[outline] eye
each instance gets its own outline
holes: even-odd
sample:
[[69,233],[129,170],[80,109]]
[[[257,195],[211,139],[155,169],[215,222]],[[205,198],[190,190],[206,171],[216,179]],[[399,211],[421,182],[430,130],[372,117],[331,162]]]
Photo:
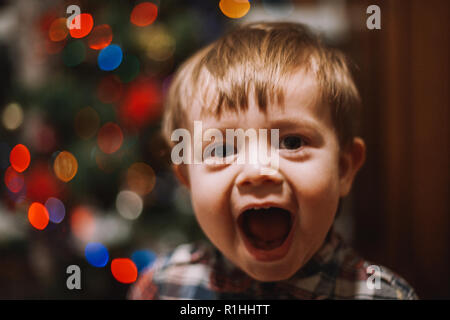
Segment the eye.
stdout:
[[290,136],[286,136],[281,139],[280,144],[280,149],[282,149],[295,150],[300,148],[305,145],[305,142],[303,138],[299,136],[291,135]]
[[218,142],[208,146],[204,153],[206,157],[210,156],[213,157],[224,158],[235,154],[236,152],[235,147],[234,149],[231,145],[224,143]]

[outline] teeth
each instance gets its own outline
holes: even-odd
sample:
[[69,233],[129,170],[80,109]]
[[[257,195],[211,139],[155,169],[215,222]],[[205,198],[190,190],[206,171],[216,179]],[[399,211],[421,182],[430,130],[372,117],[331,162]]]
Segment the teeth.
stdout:
[[260,207],[254,207],[250,208],[253,210],[264,209],[268,209],[271,207],[269,206],[264,206]]

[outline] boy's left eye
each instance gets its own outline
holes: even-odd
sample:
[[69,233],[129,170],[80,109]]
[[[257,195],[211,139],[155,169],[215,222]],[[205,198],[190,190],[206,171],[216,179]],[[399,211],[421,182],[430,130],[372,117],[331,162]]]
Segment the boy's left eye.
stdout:
[[283,149],[294,150],[302,147],[305,143],[304,139],[302,137],[293,135],[291,135],[289,136],[283,137],[280,142],[280,149]]

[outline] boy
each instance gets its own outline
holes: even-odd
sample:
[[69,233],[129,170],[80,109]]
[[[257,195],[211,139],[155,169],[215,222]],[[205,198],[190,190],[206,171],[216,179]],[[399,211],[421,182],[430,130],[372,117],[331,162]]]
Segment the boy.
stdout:
[[[172,152],[173,167],[177,177],[190,191],[193,208],[200,226],[213,245],[181,245],[143,274],[131,291],[129,297],[135,299],[416,299],[416,293],[404,280],[384,267],[373,266],[356,255],[333,230],[332,226],[342,197],[349,194],[354,177],[366,158],[364,141],[355,135],[360,98],[342,54],[324,47],[304,25],[289,23],[254,23],[239,27],[197,53],[183,64],[174,79],[167,97],[163,126],[164,136],[173,148],[179,137],[179,129],[196,137],[182,153]],[[242,140],[235,145],[235,136],[228,133],[256,130],[261,137],[261,128],[271,131],[270,162],[259,160],[267,154],[265,149],[257,149],[255,139]],[[199,134],[194,127],[200,123],[203,131],[213,132],[209,138]],[[255,149],[258,160],[252,162],[247,159],[255,155]],[[201,161],[197,161],[199,149]]]

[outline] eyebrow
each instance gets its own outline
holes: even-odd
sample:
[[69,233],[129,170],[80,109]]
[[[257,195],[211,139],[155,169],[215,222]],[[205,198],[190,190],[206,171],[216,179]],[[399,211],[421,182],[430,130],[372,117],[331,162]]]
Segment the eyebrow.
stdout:
[[300,128],[304,128],[318,130],[320,126],[319,125],[316,121],[307,119],[308,118],[289,118],[287,119],[277,119],[270,121],[270,128],[289,129]]
[[[286,119],[277,119],[269,121],[268,124],[267,129],[284,129],[286,130],[300,128],[304,128],[314,130],[318,130],[320,126],[316,121],[305,118],[300,119],[298,118],[290,118]],[[212,128],[218,129],[222,131],[229,129],[233,129],[238,128],[235,121],[222,121],[211,126],[208,125],[208,121],[203,120],[203,130],[206,130]]]

